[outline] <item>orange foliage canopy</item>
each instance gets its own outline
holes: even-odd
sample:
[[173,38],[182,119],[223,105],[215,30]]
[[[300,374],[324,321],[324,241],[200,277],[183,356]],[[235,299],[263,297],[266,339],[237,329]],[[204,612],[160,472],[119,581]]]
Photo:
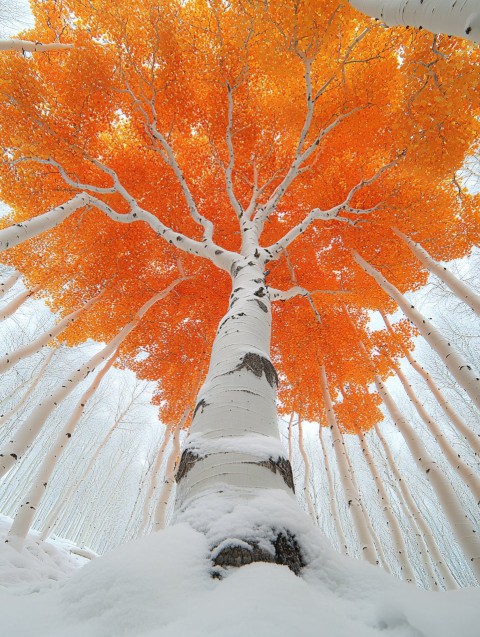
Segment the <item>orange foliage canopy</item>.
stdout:
[[[463,256],[478,238],[478,199],[459,189],[454,177],[473,148],[480,131],[480,49],[454,39],[401,29],[386,29],[334,0],[273,1],[132,0],[44,0],[32,2],[37,25],[25,38],[51,42],[57,34],[75,45],[71,51],[25,57],[8,51],[0,56],[0,129],[5,161],[0,170],[2,197],[15,211],[3,224],[25,220],[69,199],[78,189],[65,182],[56,165],[36,161],[54,159],[74,182],[108,188],[112,179],[91,161],[96,158],[116,172],[121,182],[140,205],[175,230],[200,241],[199,227],[192,219],[179,181],[145,122],[153,122],[170,144],[200,213],[215,223],[214,240],[225,249],[239,250],[240,228],[226,188],[229,161],[229,124],[234,158],[232,181],[237,200],[246,208],[257,186],[259,205],[267,201],[292,164],[306,120],[308,81],[314,101],[305,147],[340,116],[344,119],[324,135],[266,223],[260,242],[265,247],[276,241],[315,208],[326,210],[344,201],[351,189],[393,162],[372,183],[357,190],[350,206],[372,211],[365,215],[343,212],[343,220],[318,220],[269,266],[268,285],[285,290],[295,281],[313,294],[274,304],[273,358],[281,377],[280,400],[283,411],[298,410],[305,418],[318,419],[322,408],[318,370],[325,364],[333,399],[337,400],[341,426],[347,431],[368,430],[379,417],[378,400],[368,392],[375,368],[385,377],[401,351],[381,335],[369,334],[369,313],[377,308],[394,309],[388,298],[352,260],[351,248],[355,248],[404,292],[425,284],[427,274],[390,228],[394,226],[423,243],[434,257],[448,259]],[[166,300],[154,307],[123,347],[122,359],[143,377],[159,381],[159,402],[164,420],[177,420],[204,374],[217,325],[228,306],[230,277],[207,260],[187,255],[158,237],[145,223],[119,224],[93,209],[78,211],[57,228],[10,251],[5,259],[24,273],[32,284],[40,284],[53,309],[65,315],[105,287],[106,294],[65,336],[72,345],[89,337],[107,342],[144,302],[176,277],[176,259],[182,254],[184,268],[193,278],[181,284]],[[117,194],[97,194],[120,213],[127,210],[125,201]],[[406,345],[412,335],[403,330]]]

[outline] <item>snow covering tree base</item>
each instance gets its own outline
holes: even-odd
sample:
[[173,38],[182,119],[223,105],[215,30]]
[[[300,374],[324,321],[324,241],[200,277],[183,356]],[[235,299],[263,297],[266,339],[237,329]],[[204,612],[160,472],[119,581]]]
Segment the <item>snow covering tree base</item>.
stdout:
[[[209,546],[212,565],[212,577],[223,578],[226,574],[226,569],[233,567],[237,568],[256,562],[265,562],[286,566],[294,573],[298,575],[307,562],[307,550],[303,548],[301,538],[309,524],[305,528],[305,514],[299,508],[294,497],[285,492],[268,488],[259,493],[255,490],[228,488],[221,492],[213,491],[195,499],[189,500],[175,516],[175,523],[187,522],[191,527],[205,535]],[[288,461],[277,463],[271,460],[272,470],[285,469],[285,463],[291,471]]]
[[[275,564],[255,563],[236,569],[227,569],[222,580],[211,578],[210,539],[184,522],[117,548],[104,556],[89,562],[72,575],[61,550],[29,536],[28,543],[37,545],[36,554],[14,554],[9,546],[0,542],[0,609],[2,620],[2,634],[17,637],[210,637],[291,637],[296,634],[305,637],[423,637],[478,637],[478,609],[480,605],[480,589],[474,588],[444,593],[427,592],[402,582],[365,562],[341,556],[332,549],[311,522],[298,514],[292,521],[308,563],[297,577],[287,568]],[[64,567],[64,580],[55,582],[46,566],[41,570],[39,562],[46,546],[50,547],[50,559],[56,562],[55,574]],[[35,586],[24,577],[29,567],[36,578]],[[242,512],[232,511],[232,520]]]

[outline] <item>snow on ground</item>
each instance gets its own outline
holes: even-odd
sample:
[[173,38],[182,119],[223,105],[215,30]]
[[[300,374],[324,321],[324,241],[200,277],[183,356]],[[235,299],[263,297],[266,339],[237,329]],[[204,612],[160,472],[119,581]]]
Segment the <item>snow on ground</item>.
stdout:
[[[22,554],[14,554],[12,547],[3,543],[0,547],[1,580],[0,597],[1,634],[10,637],[343,637],[478,637],[480,621],[480,589],[466,589],[445,593],[430,593],[402,583],[376,568],[362,562],[342,557],[329,548],[320,534],[312,529],[309,540],[317,533],[317,539],[310,547],[311,563],[298,578],[285,567],[269,564],[254,564],[231,571],[223,580],[211,579],[207,538],[186,523],[179,523],[166,530],[129,543],[91,561],[83,560],[84,565],[73,573],[81,558],[68,557],[68,544],[46,544],[31,536]],[[1,525],[4,533],[7,527],[5,517]]]

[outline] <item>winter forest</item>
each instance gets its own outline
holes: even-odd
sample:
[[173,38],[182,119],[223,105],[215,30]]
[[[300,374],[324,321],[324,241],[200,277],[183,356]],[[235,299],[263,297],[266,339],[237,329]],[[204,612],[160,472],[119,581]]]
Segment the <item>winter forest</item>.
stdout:
[[478,637],[480,618],[480,47],[479,0],[142,0],[0,0],[0,633],[14,637],[292,637]]

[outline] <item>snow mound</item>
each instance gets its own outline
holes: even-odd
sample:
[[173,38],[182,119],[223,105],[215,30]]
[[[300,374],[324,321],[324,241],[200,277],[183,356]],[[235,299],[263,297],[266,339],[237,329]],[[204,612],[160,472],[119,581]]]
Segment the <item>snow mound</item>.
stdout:
[[82,557],[78,557],[70,554],[76,547],[69,541],[61,539],[43,542],[38,539],[38,535],[34,532],[30,534],[26,540],[22,551],[18,551],[10,544],[4,541],[13,520],[0,514],[0,590],[8,589],[10,593],[27,594],[54,587],[56,583],[68,577],[87,561]]
[[[310,546],[310,564],[298,578],[287,567],[258,563],[232,570],[221,580],[211,578],[210,545],[205,535],[185,523],[179,523],[163,531],[130,543],[88,563],[67,579],[35,594],[20,595],[0,590],[0,611],[2,618],[2,634],[17,637],[253,637],[396,637],[478,637],[480,589],[467,589],[445,593],[430,593],[401,582],[368,564],[340,556],[328,547],[318,531],[312,528],[309,540],[316,534],[319,540]],[[24,559],[35,564],[31,554]]]

